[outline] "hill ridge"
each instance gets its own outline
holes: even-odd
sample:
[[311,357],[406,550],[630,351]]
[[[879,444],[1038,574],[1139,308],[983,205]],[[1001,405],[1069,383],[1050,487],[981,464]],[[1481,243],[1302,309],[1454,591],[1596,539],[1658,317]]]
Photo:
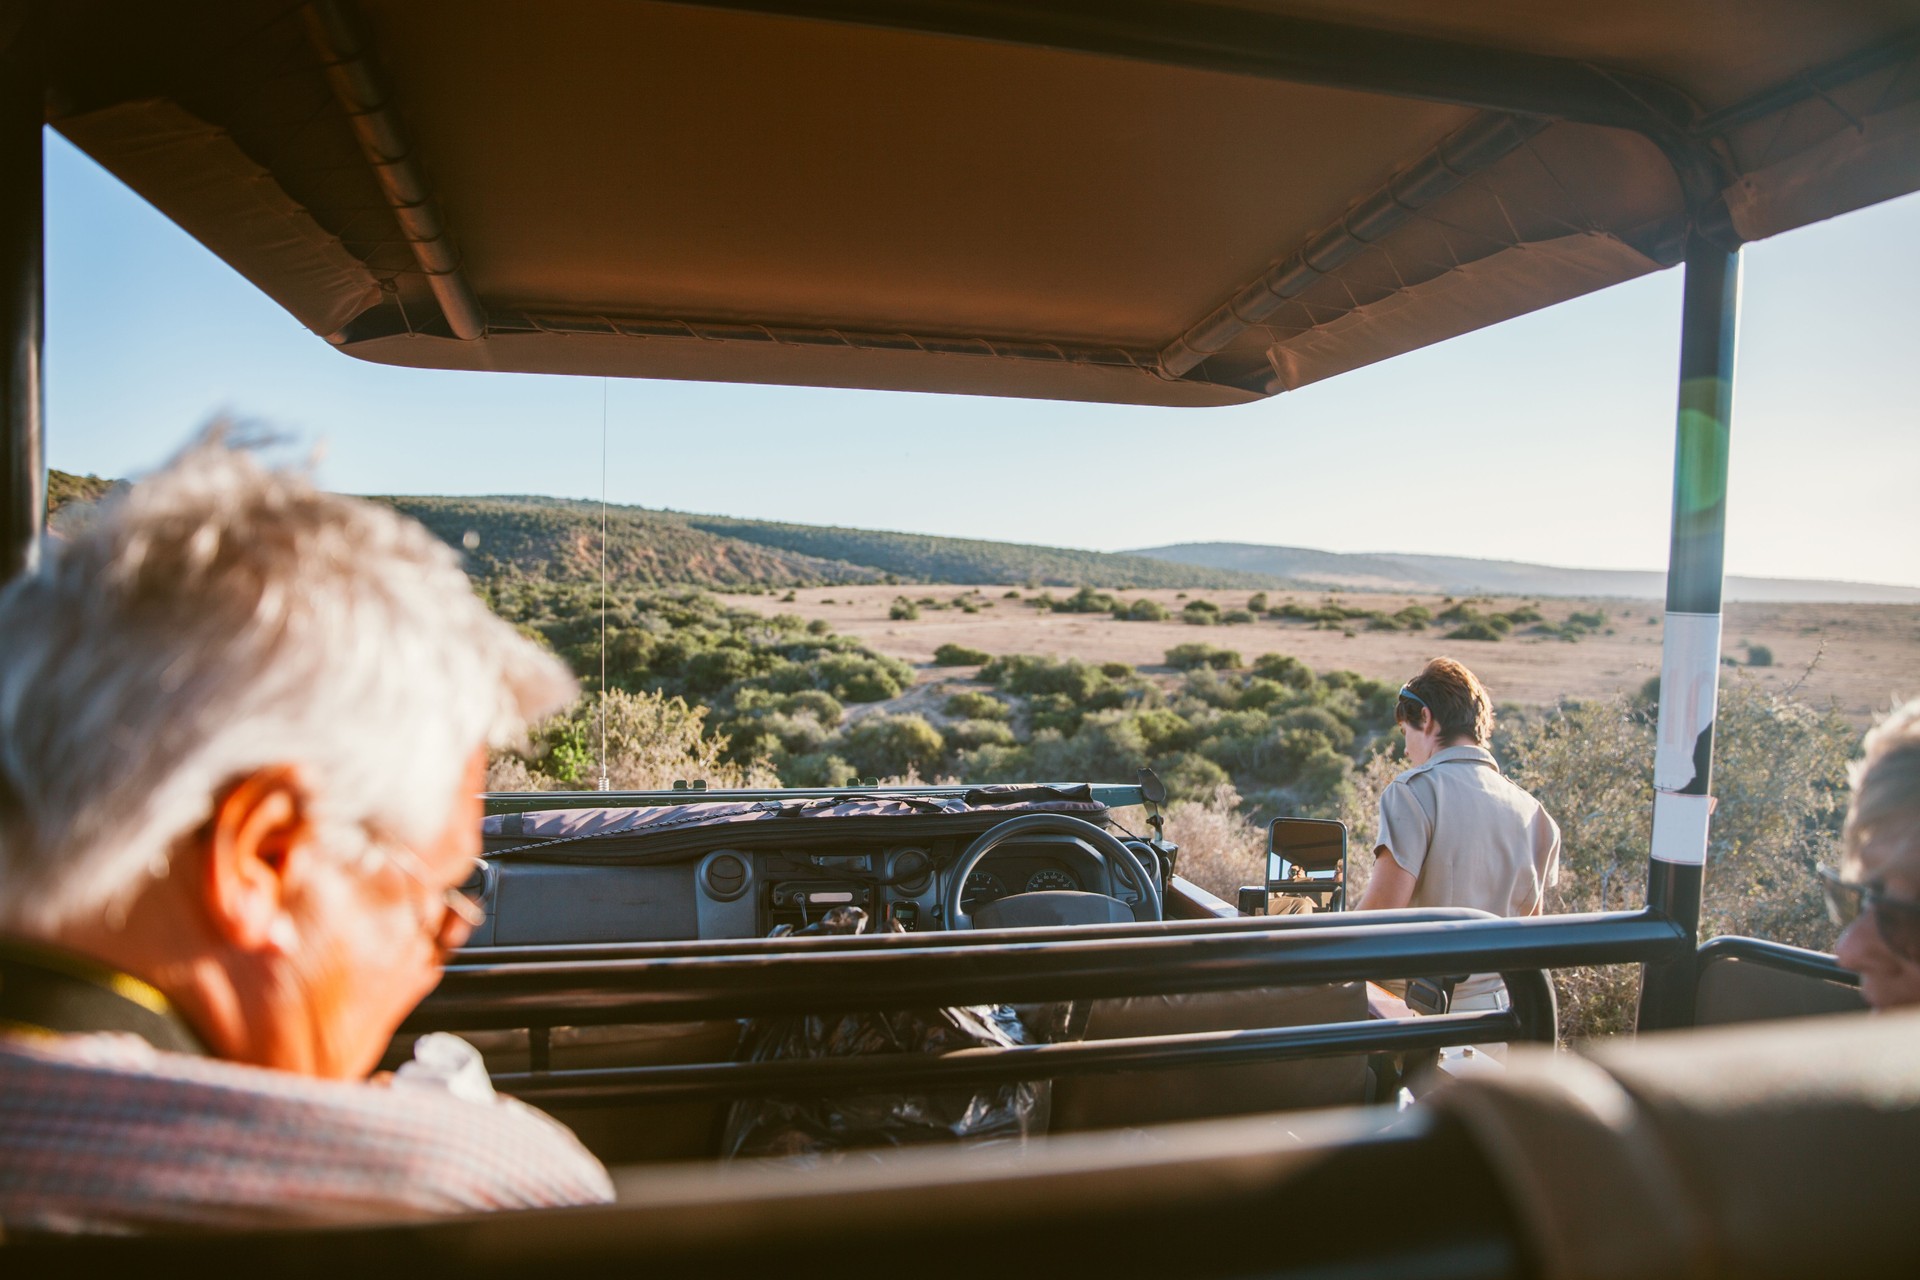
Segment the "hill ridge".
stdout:
[[[1053,587],[1341,590],[1656,599],[1664,593],[1663,572],[1566,568],[1518,561],[1392,552],[1351,553],[1243,542],[1197,542],[1113,552],[908,532],[764,520],[609,503],[607,566],[615,580],[645,585],[762,588],[844,583],[938,583]],[[579,582],[599,573],[600,504],[595,500],[495,493],[477,496],[367,495],[414,517],[465,555],[475,576],[518,573]],[[1746,602],[1920,603],[1920,587],[1827,580],[1743,577],[1727,578],[1726,598]],[[84,504],[123,482],[49,472],[50,508]]]
[[[1322,588],[1580,597],[1605,596],[1656,600],[1664,595],[1665,571],[1575,568],[1499,559],[1392,552],[1345,553],[1287,546],[1234,542],[1197,542],[1138,549],[1133,554],[1172,562],[1282,575]],[[1920,603],[1920,588],[1856,581],[1727,575],[1725,593],[1727,600],[1760,603],[1819,602]]]

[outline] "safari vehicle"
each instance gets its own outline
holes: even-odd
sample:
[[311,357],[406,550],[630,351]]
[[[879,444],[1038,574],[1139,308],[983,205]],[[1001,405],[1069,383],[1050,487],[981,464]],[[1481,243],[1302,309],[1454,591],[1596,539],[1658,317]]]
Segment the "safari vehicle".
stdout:
[[[0,502],[7,573],[33,560],[41,512],[42,126],[59,131],[349,357],[419,367],[865,387],[1200,407],[1248,403],[1652,271],[1686,272],[1651,872],[1643,910],[1508,921],[1452,912],[1243,914],[1179,878],[1149,780],[1037,779],[1026,789],[491,796],[493,932],[460,957],[406,1030],[457,1029],[484,1044],[498,1086],[557,1112],[619,1166],[619,1205],[359,1230],[9,1244],[8,1272],[88,1267],[282,1275],[830,1273],[900,1266],[921,1274],[1087,1272],[1436,1276],[1833,1274],[1911,1264],[1902,1206],[1919,1183],[1920,1035],[1907,1020],[1803,1022],[1737,1032],[1682,1029],[1846,1009],[1858,1000],[1832,958],[1743,938],[1696,938],[1708,824],[1740,245],[1920,188],[1920,11],[1900,0],[1627,0],[1575,5],[1040,0],[691,0],[13,1],[0,10]],[[1051,1080],[1054,1130],[1012,1147],[963,1145],[810,1164],[715,1162],[719,1114],[734,1102],[985,1090]],[[1554,1039],[1553,967],[1643,964],[1640,1030],[1680,1032],[1462,1087],[1398,1111],[1369,1061],[1467,1043]],[[738,1021],[987,1004],[1078,1006],[1078,1036],[944,1052],[740,1059]],[[1369,979],[1502,972],[1510,1012],[1369,1017]],[[851,904],[902,930],[834,938],[763,934]],[[1273,886],[1327,881],[1282,843]],[[863,463],[848,483],[905,483]]]

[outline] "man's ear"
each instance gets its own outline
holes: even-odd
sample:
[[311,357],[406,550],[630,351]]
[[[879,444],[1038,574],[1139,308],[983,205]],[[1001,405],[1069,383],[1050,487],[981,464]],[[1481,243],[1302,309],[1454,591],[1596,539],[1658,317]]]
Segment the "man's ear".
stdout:
[[213,814],[202,832],[205,901],[214,931],[241,951],[260,951],[278,948],[283,938],[288,877],[313,835],[306,795],[294,768],[273,765],[238,779],[216,802]]

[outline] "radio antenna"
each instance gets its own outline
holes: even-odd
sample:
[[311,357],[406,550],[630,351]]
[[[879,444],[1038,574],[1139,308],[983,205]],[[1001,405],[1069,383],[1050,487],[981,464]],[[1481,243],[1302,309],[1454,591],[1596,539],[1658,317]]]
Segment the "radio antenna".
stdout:
[[607,574],[608,514],[607,492],[608,379],[602,376],[602,389],[601,523],[600,556],[600,676],[598,696],[599,726],[599,774],[596,789],[603,792],[611,790],[608,768],[606,711],[607,683],[607,611],[608,597]]

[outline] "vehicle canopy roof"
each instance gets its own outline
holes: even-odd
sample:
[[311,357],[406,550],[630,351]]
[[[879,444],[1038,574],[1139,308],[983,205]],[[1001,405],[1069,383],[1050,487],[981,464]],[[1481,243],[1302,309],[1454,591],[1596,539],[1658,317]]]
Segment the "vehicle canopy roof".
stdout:
[[87,0],[43,10],[52,124],[328,341],[362,359],[411,366],[827,385],[1185,405],[1237,404],[1286,390],[1677,263],[1692,234],[1732,247],[1920,187],[1920,8],[1905,0],[1622,0],[1573,6],[1487,1],[1000,3],[942,0],[487,3],[452,0],[206,0],[158,6]]

